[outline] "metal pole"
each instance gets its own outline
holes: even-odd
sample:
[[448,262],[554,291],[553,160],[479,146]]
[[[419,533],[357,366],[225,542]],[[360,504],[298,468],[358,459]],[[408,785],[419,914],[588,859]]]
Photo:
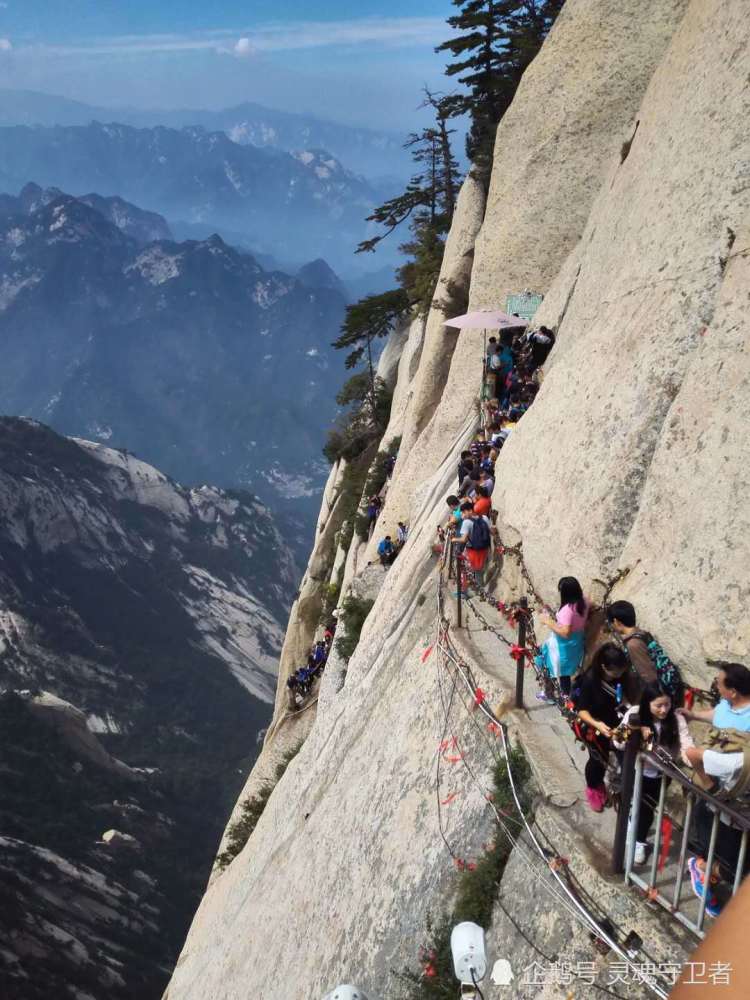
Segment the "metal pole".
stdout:
[[635,773],[635,763],[640,747],[641,739],[640,728],[636,727],[631,732],[627,742],[622,765],[621,786],[621,798],[616,827],[612,859],[612,869],[614,874],[624,874],[624,861],[629,815],[633,796]]
[[677,875],[672,903],[672,912],[678,912],[680,903],[681,891],[683,882],[690,830],[695,799],[694,794],[688,793],[688,795],[680,850],[677,869]]
[[643,758],[637,754],[633,794],[626,837],[625,862],[625,877],[626,883],[630,877],[633,865],[635,844],[642,798],[643,774]]
[[738,890],[744,874],[744,869],[748,837],[748,831],[744,830],[741,837],[741,841],[732,893],[733,896]]
[[456,627],[460,629],[462,626],[462,593],[463,577],[460,559],[460,546],[456,543],[454,546],[456,563],[455,570],[457,589],[457,623]]
[[709,842],[708,855],[705,861],[705,865],[703,885],[703,890],[700,901],[697,923],[698,930],[702,932],[705,916],[705,911],[707,903],[711,893],[711,876],[715,855],[715,851],[720,820],[719,813],[713,813],[713,820]]
[[[520,709],[524,708],[523,692],[525,665],[525,654],[522,654],[517,661],[516,674],[515,707]],[[525,650],[526,644],[528,601],[524,595],[519,602],[521,611],[519,616],[517,644],[520,648]]]
[[666,780],[662,772],[657,812],[656,817],[655,824],[653,855],[651,861],[651,869],[649,883],[650,889],[654,888],[656,882],[661,842],[661,829],[665,806],[666,784]]

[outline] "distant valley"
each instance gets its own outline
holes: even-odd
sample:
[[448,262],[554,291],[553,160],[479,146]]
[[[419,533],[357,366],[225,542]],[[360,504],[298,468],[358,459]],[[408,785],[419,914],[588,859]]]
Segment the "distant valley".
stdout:
[[0,418],[0,710],[3,793],[0,799],[0,995],[40,1000],[65,993],[119,1000],[160,995],[208,873],[226,816],[254,756],[258,735],[269,719],[283,626],[297,575],[292,559],[267,510],[250,494],[207,487],[187,490],[125,452],[63,438],[37,422]]

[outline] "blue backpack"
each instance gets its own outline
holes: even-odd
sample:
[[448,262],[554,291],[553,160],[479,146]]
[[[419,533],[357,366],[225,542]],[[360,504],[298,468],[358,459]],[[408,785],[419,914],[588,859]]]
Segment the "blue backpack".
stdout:
[[471,533],[466,547],[476,550],[482,550],[490,548],[491,543],[490,529],[487,522],[483,516],[473,521]]

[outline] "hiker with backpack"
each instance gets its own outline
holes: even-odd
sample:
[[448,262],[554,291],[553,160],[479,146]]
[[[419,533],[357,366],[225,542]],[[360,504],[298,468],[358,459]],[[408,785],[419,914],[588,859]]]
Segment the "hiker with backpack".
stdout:
[[[560,606],[554,620],[551,616],[541,618],[541,622],[550,629],[550,635],[544,643],[535,661],[548,677],[557,679],[562,693],[568,695],[571,690],[571,678],[579,669],[582,663],[584,654],[584,633],[591,603],[585,598],[579,581],[573,577],[563,577],[558,582],[558,590],[560,598]],[[555,701],[546,693],[539,692],[537,699],[545,701]]]
[[472,503],[466,502],[461,505],[462,521],[457,544],[461,545],[472,570],[478,576],[482,574],[491,546],[491,527],[489,519],[484,515],[475,515]]
[[604,781],[607,769],[612,736],[619,724],[624,710],[622,684],[628,668],[627,658],[621,648],[613,643],[605,643],[596,652],[590,668],[576,683],[571,696],[578,718],[583,727],[577,734],[586,741],[589,757],[585,768],[586,798],[591,809],[596,812],[602,812],[608,797]]
[[643,686],[657,681],[670,696],[675,707],[680,707],[684,700],[684,684],[679,669],[670,659],[656,639],[648,632],[637,628],[635,607],[628,601],[616,601],[607,608],[607,618],[612,628],[623,642],[637,680],[636,689],[631,692],[631,700],[638,700]]
[[[727,663],[720,666],[716,680],[716,685],[721,699],[715,708],[699,711],[677,710],[686,721],[708,722],[712,725],[703,746],[686,750],[686,757],[695,770],[695,783],[720,798],[731,799],[747,793],[750,788],[750,670],[738,663]],[[720,816],[710,883],[715,886],[721,879],[733,881],[740,854],[741,832]],[[704,895],[706,862],[715,812],[701,799],[695,810],[696,836],[700,851],[687,861],[694,893],[699,899]],[[716,917],[722,908],[717,897],[712,890],[706,904],[706,913]],[[750,856],[745,857],[745,872],[750,864]]]
[[[631,706],[622,718],[622,727],[639,727],[644,744],[663,749],[672,758],[689,764],[688,751],[695,746],[684,717],[676,711],[671,698],[655,680],[644,686],[639,704]],[[634,856],[634,864],[639,865],[646,862],[647,838],[653,819],[660,792],[662,772],[644,760],[640,806]],[[613,744],[616,750],[624,751],[626,745],[615,740]]]

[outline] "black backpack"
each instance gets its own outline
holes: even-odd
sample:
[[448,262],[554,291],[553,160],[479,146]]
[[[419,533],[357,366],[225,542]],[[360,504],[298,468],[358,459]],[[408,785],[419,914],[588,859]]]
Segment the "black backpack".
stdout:
[[481,550],[488,549],[491,544],[490,530],[487,522],[482,516],[473,521],[471,533],[466,546],[474,550]]

